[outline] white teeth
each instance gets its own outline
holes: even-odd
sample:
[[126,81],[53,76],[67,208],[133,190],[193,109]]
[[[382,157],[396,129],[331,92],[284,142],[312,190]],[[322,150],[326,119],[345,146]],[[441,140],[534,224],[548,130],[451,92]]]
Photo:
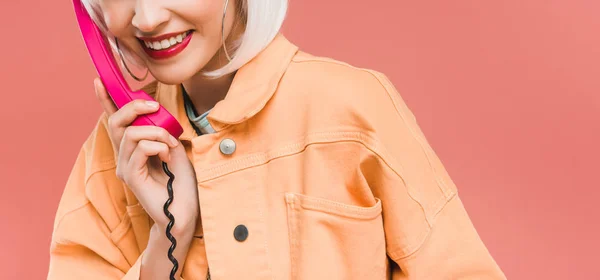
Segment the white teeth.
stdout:
[[161,43],[162,48],[165,49],[169,47],[170,47],[170,45],[169,41],[165,39],[166,40],[162,40]]
[[180,43],[187,37],[188,33],[186,32],[170,38],[169,39],[165,39],[159,42],[159,41],[150,42],[148,41],[144,41],[145,46],[148,48],[156,50],[160,50],[169,48],[179,43]]

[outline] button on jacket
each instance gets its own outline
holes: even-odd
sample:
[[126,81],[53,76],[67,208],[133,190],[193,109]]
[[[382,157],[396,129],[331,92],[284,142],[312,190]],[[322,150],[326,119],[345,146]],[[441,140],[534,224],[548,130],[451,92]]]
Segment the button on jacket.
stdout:
[[[187,118],[180,86],[154,82],[145,89],[179,120],[184,129],[181,140],[195,169],[201,213],[186,261],[180,260],[183,280],[205,279],[209,269],[213,280],[241,279],[506,279],[478,236],[458,195],[456,187],[421,131],[415,118],[387,77],[376,71],[359,68],[332,59],[314,56],[300,50],[280,33],[264,51],[238,71],[226,97],[209,112],[208,119],[215,133],[198,136]],[[114,152],[107,131],[107,117],[102,113],[93,131],[83,145],[69,177],[57,211],[52,235],[48,280],[85,279],[139,279],[141,257],[147,245],[152,221],[127,186],[116,177]]]

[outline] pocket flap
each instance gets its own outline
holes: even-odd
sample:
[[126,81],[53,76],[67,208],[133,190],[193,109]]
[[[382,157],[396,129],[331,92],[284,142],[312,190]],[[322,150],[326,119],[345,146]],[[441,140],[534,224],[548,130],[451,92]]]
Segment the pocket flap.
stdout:
[[381,199],[375,198],[376,202],[373,206],[367,207],[346,204],[321,198],[313,197],[295,193],[285,193],[286,203],[301,207],[304,209],[324,212],[350,218],[365,219],[373,219],[378,217],[382,211]]

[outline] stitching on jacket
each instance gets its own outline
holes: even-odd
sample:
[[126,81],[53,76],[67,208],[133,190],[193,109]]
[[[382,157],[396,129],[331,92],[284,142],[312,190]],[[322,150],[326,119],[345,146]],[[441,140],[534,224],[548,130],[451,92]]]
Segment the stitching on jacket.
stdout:
[[132,226],[132,222],[127,212],[123,217],[119,224],[117,226],[109,235],[109,236],[113,243],[119,247],[118,245],[117,245],[130,229]]
[[[296,57],[293,61],[298,63],[309,62],[316,62],[329,63],[342,66],[361,71],[371,74],[385,90],[386,94],[391,100],[397,113],[404,122],[408,119],[406,115],[400,109],[397,99],[392,96],[391,92],[395,92],[391,88],[390,84],[387,78],[382,77],[382,74],[376,71],[351,65],[351,64],[339,61],[326,57],[309,56],[305,58]],[[435,179],[438,183],[438,187],[446,197],[448,199],[455,193],[447,186],[445,182],[441,180],[439,172],[432,163],[432,160],[428,150],[426,142],[419,134],[414,131],[414,127],[410,124],[406,124],[412,136],[416,139],[427,159],[428,164],[435,175]],[[412,118],[414,122],[416,120]]]
[[94,170],[90,170],[89,174],[86,174],[86,178],[85,179],[84,184],[87,185],[90,179],[96,174],[116,168],[116,165],[114,164],[114,160],[110,159],[97,163],[98,167]]
[[388,250],[388,255],[396,262],[400,261],[399,260],[408,258],[417,253],[423,246],[431,235],[433,227],[435,227],[435,219],[445,208],[451,201],[457,197],[457,193],[453,192],[448,199],[440,201],[436,207],[440,207],[435,211],[433,224],[429,227],[427,229],[422,236],[419,237],[420,241],[413,246],[409,246],[408,248],[400,248],[400,251],[404,251],[399,253],[396,251],[392,251]]
[[[268,233],[268,223],[265,218],[262,207],[258,207],[257,211],[258,209],[259,216],[261,220],[261,224],[264,226],[263,229],[265,233]],[[273,276],[274,278],[272,271],[271,263],[269,260],[265,260],[265,262],[270,274],[272,275],[272,279],[274,279]],[[265,238],[263,243],[266,255],[269,255],[269,248],[267,240],[267,238]],[[260,197],[259,192],[255,192],[255,196],[257,201],[260,201]],[[262,204],[263,206],[269,203],[264,203],[266,204]]]
[[[447,199],[452,196],[453,192],[441,179],[440,173],[436,167],[432,163],[432,159],[430,153],[432,149],[420,133],[416,133],[415,128],[410,124],[406,124],[407,127],[410,131],[412,136],[416,139],[420,146],[422,151],[426,157],[428,162],[429,166],[433,171],[435,175],[435,179],[438,184],[438,188],[443,192]],[[382,77],[382,74],[372,71],[364,70],[374,76],[385,89],[385,91],[390,99],[394,105],[396,111],[403,121],[408,118],[399,107],[397,97],[392,96],[391,92],[392,92],[390,83],[387,78]],[[416,121],[413,117],[413,121],[416,122]]]
[[[84,188],[87,189],[87,188],[92,177],[103,172],[105,172],[116,168],[116,166],[112,165],[114,166],[104,168],[100,168],[94,172],[90,174],[88,178],[86,179]],[[112,196],[109,195],[111,204],[112,204],[114,210],[118,213],[117,209],[119,209],[117,205]],[[119,223],[123,223],[122,217],[119,222]],[[89,200],[86,195],[85,199],[89,202]],[[98,211],[98,213],[101,218],[102,216]],[[110,189],[110,185],[106,187]],[[125,210],[125,214],[127,214],[126,208]],[[114,230],[109,228],[111,232]],[[98,210],[94,208],[97,212]],[[110,190],[107,191],[110,193]],[[103,220],[105,223],[104,219]]]
[[[56,233],[59,229],[62,223],[65,219],[66,217],[71,215],[76,212],[77,212],[81,209],[85,208],[88,204],[92,204],[91,203],[87,198],[85,203],[66,212],[61,216],[56,224],[54,231]],[[55,240],[58,243],[65,244],[67,244],[59,241],[61,240]],[[53,240],[54,238],[54,233],[52,238]]]
[[427,239],[432,231],[432,227],[427,227],[425,231],[423,231],[419,237],[417,242],[413,244],[410,244],[404,247],[401,247],[396,250],[390,250],[389,246],[386,248],[389,256],[393,260],[398,264],[399,260],[407,258],[417,253],[422,247],[425,243]]
[[[386,156],[385,148],[373,137],[361,131],[341,131],[339,132],[326,132],[312,133],[292,143],[268,151],[251,154],[236,160],[229,161],[225,163],[209,169],[199,171],[198,182],[200,183],[204,182],[237,172],[265,164],[275,159],[293,155],[301,152],[311,145],[347,142],[355,142],[360,144],[373,153],[393,172],[397,175],[399,179],[406,188],[411,188],[406,183],[403,176],[400,173],[402,168],[393,168],[393,161]],[[422,203],[411,191],[407,191],[408,196],[417,203],[427,218],[427,212]]]
[[250,168],[267,163],[274,159],[283,157],[303,151],[308,146],[312,144],[322,144],[336,142],[353,141],[361,143],[374,152],[380,150],[376,140],[365,133],[360,131],[333,131],[331,132],[319,132],[311,133],[303,137],[292,142],[264,152],[258,152],[241,157],[237,159],[228,161],[222,164],[200,171],[198,181],[203,182],[245,169]]

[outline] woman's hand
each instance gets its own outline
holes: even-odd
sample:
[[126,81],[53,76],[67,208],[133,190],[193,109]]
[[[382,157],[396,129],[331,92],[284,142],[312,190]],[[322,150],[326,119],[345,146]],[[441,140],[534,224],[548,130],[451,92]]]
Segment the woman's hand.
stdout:
[[168,163],[168,167],[175,178],[172,185],[174,194],[173,202],[168,208],[175,218],[175,222],[171,232],[176,238],[180,235],[192,236],[199,213],[199,205],[197,191],[197,184],[193,167],[187,156],[183,146],[163,128],[155,126],[129,126],[140,115],[151,113],[158,110],[158,103],[141,100],[134,100],[118,110],[107,93],[100,79],[95,79],[96,93],[108,117],[108,131],[118,159],[116,172],[118,177],[125,182],[135,195],[143,207],[159,228],[164,232],[169,221],[163,210],[163,206],[168,198],[167,189],[168,176],[163,170],[161,161]]

